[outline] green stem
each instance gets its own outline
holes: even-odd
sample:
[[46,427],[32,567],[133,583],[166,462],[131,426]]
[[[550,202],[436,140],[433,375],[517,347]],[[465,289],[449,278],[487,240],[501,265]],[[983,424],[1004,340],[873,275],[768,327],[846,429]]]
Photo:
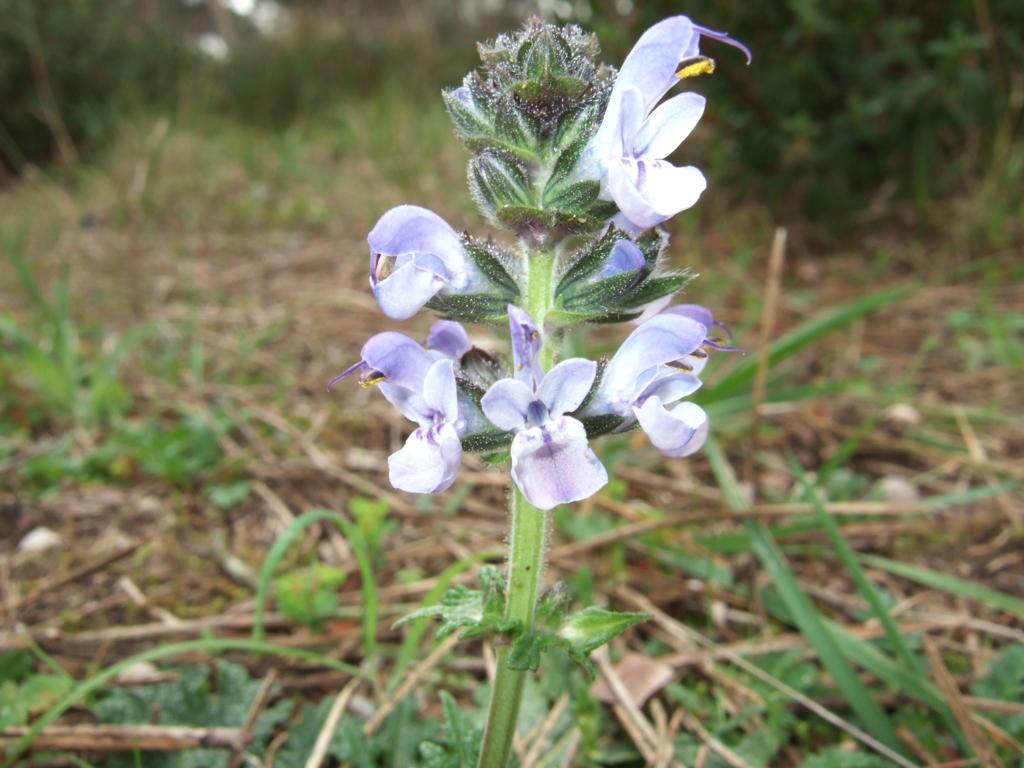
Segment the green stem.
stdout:
[[543,340],[540,356],[542,367],[546,370],[551,367],[554,358],[555,346],[545,330],[545,321],[554,304],[554,278],[556,254],[552,252],[538,251],[528,255],[528,270],[525,308],[543,334]]
[[[523,633],[532,631],[546,547],[547,513],[529,504],[517,487],[513,487],[510,504],[511,518],[505,620],[514,621]],[[514,738],[527,671],[510,669],[508,662],[511,649],[508,644],[498,649],[496,674],[478,768],[507,768]],[[550,252],[533,252],[528,257],[528,273],[525,308],[543,334],[540,356],[542,366],[547,370],[553,363],[555,346],[543,330],[546,316],[553,306],[555,254]]]
[[[518,489],[514,487],[511,503],[511,526],[506,609],[505,618],[516,622],[524,633],[532,630],[541,574],[544,563],[547,514],[529,504]],[[498,649],[496,674],[478,768],[507,768],[527,674],[526,670],[513,670],[507,665],[511,647],[506,644]]]

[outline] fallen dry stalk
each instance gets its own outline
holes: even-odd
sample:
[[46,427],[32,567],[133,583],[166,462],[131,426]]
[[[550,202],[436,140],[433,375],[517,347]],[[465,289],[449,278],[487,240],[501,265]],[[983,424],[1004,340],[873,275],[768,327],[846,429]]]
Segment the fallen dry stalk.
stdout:
[[[33,740],[31,748],[35,750],[65,750],[73,752],[109,752],[138,750],[149,751],[178,751],[196,748],[210,748],[240,750],[244,748],[244,736],[241,728],[213,727],[209,728],[145,725],[55,725],[43,729]],[[5,748],[27,734],[29,727],[11,727],[0,731],[0,746]]]

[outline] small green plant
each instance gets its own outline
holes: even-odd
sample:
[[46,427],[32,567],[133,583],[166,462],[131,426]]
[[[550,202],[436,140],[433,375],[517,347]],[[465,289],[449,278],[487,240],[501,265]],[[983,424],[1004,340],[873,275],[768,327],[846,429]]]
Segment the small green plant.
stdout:
[[[218,439],[218,427],[195,415],[181,414],[169,424],[159,419],[135,426],[123,422],[103,436],[101,442],[88,450],[76,445],[72,434],[67,434],[60,438],[50,450],[25,461],[23,477],[33,489],[40,491],[50,490],[69,478],[85,481],[128,482],[142,475],[160,478],[179,488],[190,488],[208,478],[221,462],[223,455]],[[243,481],[230,484],[212,486],[209,491],[212,503],[227,509],[242,501],[248,494],[248,484]]]
[[308,626],[318,631],[322,630],[326,619],[330,618],[338,606],[337,589],[346,581],[346,574],[343,570],[321,564],[314,565],[289,572],[277,578],[275,582],[275,593],[279,609],[286,616],[297,623]]
[[397,522],[387,518],[391,510],[389,503],[385,500],[375,500],[362,497],[355,497],[349,503],[349,508],[356,522],[356,526],[362,535],[368,550],[375,563],[380,564],[383,559],[382,543],[385,537],[397,528]]
[[25,410],[32,421],[48,422],[60,426],[93,427],[117,420],[130,405],[131,398],[120,377],[121,369],[129,353],[151,330],[143,326],[117,338],[99,331],[91,334],[94,338],[87,340],[74,318],[69,287],[70,271],[66,266],[56,279],[51,296],[47,296],[24,254],[24,239],[0,231],[0,247],[6,254],[36,315],[36,329],[24,328],[10,316],[0,315],[0,345],[8,351],[0,360],[0,379],[10,382],[0,390],[0,408],[11,409],[14,404],[13,396],[20,399],[20,410]]
[[66,694],[70,689],[73,681],[67,676],[50,672],[42,673],[35,672],[32,654],[26,652],[14,651],[0,654],[0,731],[8,727],[25,725],[32,716],[47,709]]
[[[245,721],[252,702],[261,684],[261,680],[251,678],[243,666],[219,660],[212,675],[207,668],[199,666],[181,667],[175,670],[176,680],[144,687],[112,687],[107,689],[88,707],[99,722],[113,724],[134,724],[153,723],[200,726],[240,727]],[[148,768],[223,768],[231,756],[222,749],[195,749],[181,756],[170,753],[143,753],[140,760]],[[253,725],[252,738],[247,749],[256,755],[264,755],[274,729],[288,720],[293,705],[286,700],[280,700],[261,711]],[[105,763],[106,768],[132,768],[139,764],[140,756],[128,753],[114,756]]]

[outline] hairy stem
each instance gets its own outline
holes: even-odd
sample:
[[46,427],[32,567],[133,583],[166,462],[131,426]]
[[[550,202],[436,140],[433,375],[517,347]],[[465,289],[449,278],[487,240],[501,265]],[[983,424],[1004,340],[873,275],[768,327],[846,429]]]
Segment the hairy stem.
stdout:
[[542,367],[546,370],[552,366],[556,347],[545,329],[546,316],[554,306],[554,279],[556,256],[555,252],[538,251],[530,254],[528,261],[528,274],[526,294],[526,309],[543,334],[540,356]]
[[[513,487],[510,503],[510,529],[505,619],[515,621],[523,633],[532,631],[546,549],[547,513],[531,505],[517,488]],[[510,646],[504,645],[498,650],[496,674],[478,768],[507,768],[514,738],[527,671],[508,668]],[[554,302],[553,285],[555,254],[548,252],[530,253],[525,308],[543,332],[540,360],[544,368],[550,368],[554,358],[554,345],[544,330],[545,319]]]
[[[532,629],[544,557],[547,522],[547,514],[529,504],[516,487],[511,498],[511,524],[507,590],[506,619],[517,621],[524,632]],[[496,675],[478,768],[506,768],[509,762],[527,671],[513,670],[507,665],[511,646],[505,645],[498,650]]]

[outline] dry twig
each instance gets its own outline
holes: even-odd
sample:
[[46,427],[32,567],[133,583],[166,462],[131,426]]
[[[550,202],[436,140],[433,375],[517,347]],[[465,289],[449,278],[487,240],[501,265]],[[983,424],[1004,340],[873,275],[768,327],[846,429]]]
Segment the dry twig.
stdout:
[[[35,750],[65,750],[74,752],[105,751],[178,751],[195,748],[218,748],[239,750],[244,747],[241,729],[217,727],[209,728],[145,725],[55,725],[44,728],[33,740],[31,748]],[[23,737],[28,731],[28,727],[12,727],[0,731],[0,746],[6,747]]]

